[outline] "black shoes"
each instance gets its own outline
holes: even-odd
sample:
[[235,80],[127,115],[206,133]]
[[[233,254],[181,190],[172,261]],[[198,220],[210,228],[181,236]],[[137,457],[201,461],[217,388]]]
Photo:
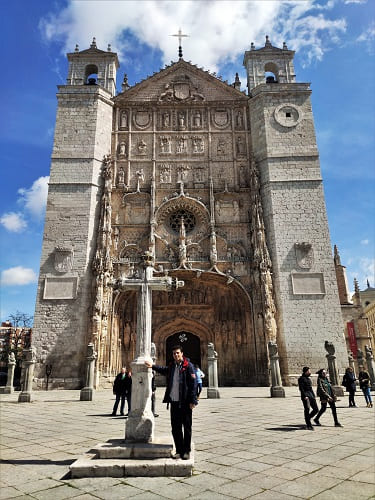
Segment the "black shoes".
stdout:
[[154,413],[153,416],[155,417],[159,417],[159,414]]
[[190,453],[184,453],[182,457],[183,460],[189,460],[190,458]]
[[338,422],[336,422],[335,425],[335,427],[343,427],[342,424],[341,424]]
[[314,419],[314,422],[316,426],[321,426],[320,422],[318,421],[320,420]]
[[310,425],[311,426],[306,426],[306,430],[314,431],[314,428]]

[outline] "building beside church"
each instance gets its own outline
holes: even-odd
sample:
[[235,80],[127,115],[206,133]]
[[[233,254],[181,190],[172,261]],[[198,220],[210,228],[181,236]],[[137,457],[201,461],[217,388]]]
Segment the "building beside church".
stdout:
[[267,36],[265,46],[256,50],[253,44],[244,55],[248,92],[241,92],[238,75],[232,85],[182,58],[130,88],[125,77],[121,92],[116,95],[116,72],[119,66],[116,53],[98,49],[94,40],[89,49],[67,54],[69,65],[66,85],[58,85],[58,104],[41,264],[32,341],[37,349],[36,381],[41,386],[47,364],[52,365],[50,387],[80,388],[83,384],[87,343],[94,342],[96,353],[96,386],[102,386],[135,357],[136,299],[134,291],[123,291],[115,286],[119,277],[136,278],[141,257],[148,250],[155,260],[155,276],[167,274],[184,281],[185,286],[173,292],[154,291],[152,301],[152,339],[155,344],[159,364],[168,361],[171,346],[179,342],[194,363],[207,367],[207,344],[212,341],[218,354],[219,385],[269,385],[268,341],[278,344],[283,383],[288,385],[305,364],[317,369],[326,365],[324,345],[326,339],[334,344],[340,371],[348,362],[328,227],[308,83],[296,83],[292,50],[272,46]]

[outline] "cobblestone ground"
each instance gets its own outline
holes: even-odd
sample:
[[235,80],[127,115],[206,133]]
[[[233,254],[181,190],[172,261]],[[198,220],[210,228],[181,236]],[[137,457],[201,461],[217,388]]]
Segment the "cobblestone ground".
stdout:
[[[348,408],[346,396],[337,403],[339,419],[344,427],[335,428],[329,408],[321,420],[322,427],[316,427],[314,432],[305,430],[303,424],[303,411],[297,388],[286,388],[286,399],[270,399],[268,388],[220,388],[221,400],[205,399],[205,390],[198,407],[194,411],[193,437],[196,451],[193,477],[183,478],[97,478],[69,479],[69,466],[78,456],[88,451],[93,445],[124,435],[125,418],[110,416],[114,398],[109,390],[97,392],[93,402],[79,402],[79,391],[61,391],[35,392],[33,403],[17,403],[18,393],[1,396],[1,498],[34,499],[137,499],[141,500],[190,498],[197,499],[234,499],[279,500],[300,498],[317,500],[346,499],[357,500],[375,498],[374,443],[374,409],[367,409],[361,394],[357,393],[358,408]],[[156,435],[170,435],[169,413],[161,402],[163,388],[158,388]]]

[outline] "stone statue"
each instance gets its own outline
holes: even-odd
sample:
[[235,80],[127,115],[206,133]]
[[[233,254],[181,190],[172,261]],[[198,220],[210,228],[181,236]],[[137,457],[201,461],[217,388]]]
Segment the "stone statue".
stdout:
[[141,140],[140,140],[137,145],[138,153],[141,155],[146,155],[147,153],[147,145],[145,141]]
[[137,192],[138,190],[139,192],[141,183],[143,183],[145,178],[143,169],[136,171],[135,175],[137,179]]
[[124,171],[122,167],[119,168],[118,177],[118,184],[120,187],[124,185],[124,179],[125,175]]
[[280,371],[278,351],[278,347],[276,343],[272,341],[268,341],[268,351],[270,360],[271,380],[271,397],[285,397],[285,392],[282,386],[282,383]]
[[126,128],[128,125],[128,120],[127,113],[126,111],[122,111],[121,115],[120,126],[122,128]]
[[244,155],[245,153],[245,145],[243,141],[242,137],[238,137],[237,140],[237,153],[240,155]]
[[194,114],[193,121],[193,126],[197,128],[201,127],[201,115],[200,111],[196,111]]
[[208,379],[207,398],[211,398],[216,399],[220,398],[220,395],[218,387],[217,362],[218,355],[214,348],[214,343],[210,342],[207,347],[208,374]]
[[125,142],[121,142],[119,145],[119,156],[125,156],[126,154],[126,144]]
[[162,116],[162,123],[164,128],[165,128],[169,127],[170,123],[170,117],[169,112],[164,112]]

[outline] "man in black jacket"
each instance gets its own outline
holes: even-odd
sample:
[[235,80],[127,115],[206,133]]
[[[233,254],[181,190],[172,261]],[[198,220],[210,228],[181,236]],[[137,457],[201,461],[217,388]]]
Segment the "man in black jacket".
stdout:
[[150,361],[145,361],[146,366],[167,377],[167,384],[163,402],[171,405],[170,415],[172,431],[176,452],[173,458],[181,458],[185,460],[190,459],[192,428],[192,411],[198,403],[196,393],[197,388],[195,371],[191,362],[183,356],[183,352],[181,346],[176,346],[172,348],[174,362],[167,366],[161,366],[153,365]]
[[118,406],[121,399],[120,413],[123,417],[124,413],[125,399],[127,400],[128,404],[128,412],[132,411],[131,410],[131,393],[132,381],[130,373],[126,373],[126,367],[122,367],[121,371],[116,377],[113,386],[113,392],[116,396],[116,400],[113,409],[112,416],[115,416],[117,411]]
[[318,413],[318,408],[315,397],[310,377],[311,373],[310,368],[305,366],[302,371],[302,376],[298,380],[299,389],[301,393],[301,399],[303,403],[304,407],[304,413],[307,430],[314,430],[311,423],[311,419]]

